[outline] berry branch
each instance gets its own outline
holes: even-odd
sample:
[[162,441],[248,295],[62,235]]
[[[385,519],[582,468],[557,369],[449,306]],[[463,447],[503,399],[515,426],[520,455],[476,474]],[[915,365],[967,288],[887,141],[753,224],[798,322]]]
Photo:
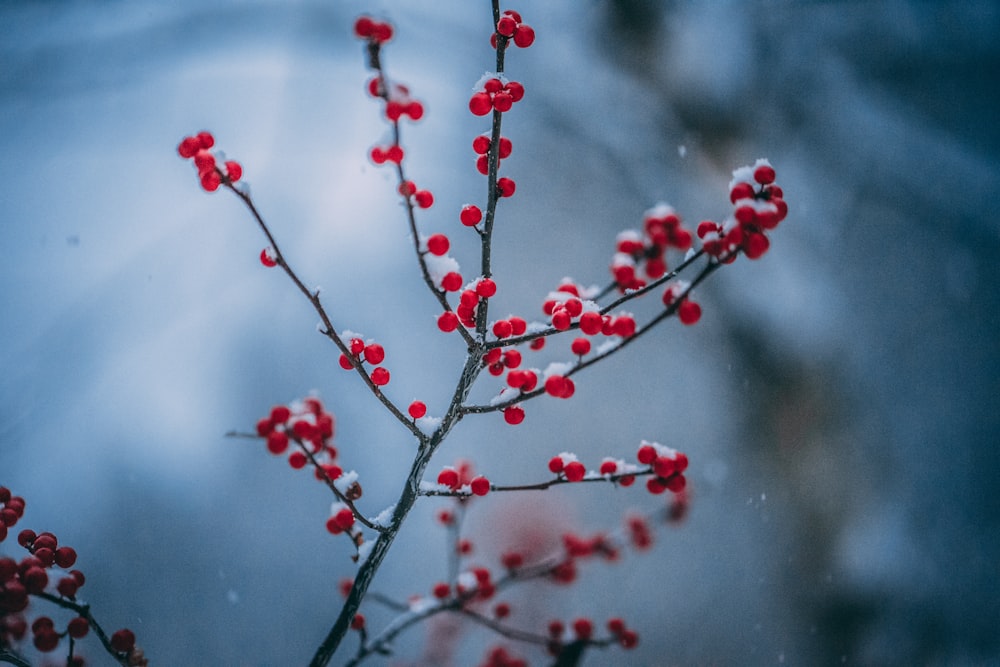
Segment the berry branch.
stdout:
[[[570,637],[561,623],[551,625],[547,634],[518,629],[505,622],[510,607],[500,602],[489,617],[476,607],[508,585],[539,577],[566,584],[576,579],[576,559],[593,555],[611,557],[619,551],[612,537],[600,535],[588,540],[564,535],[564,553],[528,566],[515,554],[503,557],[506,574],[494,582],[486,568],[462,569],[472,544],[460,537],[467,502],[493,492],[542,491],[561,484],[605,482],[626,488],[643,476],[650,494],[673,493],[672,516],[682,516],[685,506],[687,455],[654,442],[641,442],[635,464],[607,456],[593,472],[569,451],[551,457],[548,480],[500,485],[472,472],[471,463],[443,467],[433,483],[425,479],[426,470],[441,444],[466,415],[500,412],[510,426],[525,420],[522,404],[543,394],[567,400],[575,393],[574,375],[624,349],[672,316],[689,326],[700,320],[701,308],[693,299],[693,290],[717,270],[743,255],[756,260],[770,248],[767,234],[788,214],[781,189],[775,183],[775,171],[765,159],[736,171],[728,191],[733,210],[722,222],[702,221],[696,229],[701,249],[692,248],[694,238],[673,209],[663,203],[645,212],[642,231],[628,230],[619,234],[610,264],[611,282],[604,289],[586,288],[566,280],[543,301],[544,323],[514,316],[490,322],[489,307],[499,288],[492,277],[492,241],[500,200],[515,195],[516,182],[499,173],[514,144],[502,134],[503,117],[525,94],[524,86],[505,75],[505,54],[508,47],[528,48],[536,34],[515,10],[500,11],[498,0],[492,0],[491,42],[497,67],[478,82],[467,106],[474,117],[490,117],[490,131],[473,138],[477,170],[486,177],[485,210],[472,203],[462,206],[458,220],[480,237],[479,277],[464,281],[446,234],[421,235],[418,214],[434,205],[434,195],[407,178],[400,120],[420,121],[425,111],[406,86],[391,81],[384,65],[383,47],[393,36],[392,25],[365,16],[355,21],[354,34],[364,41],[368,67],[375,73],[366,86],[390,127],[390,144],[373,146],[368,156],[375,165],[392,165],[422,280],[441,309],[437,324],[443,333],[458,331],[467,353],[442,416],[428,416],[426,403],[416,399],[404,410],[385,393],[391,374],[382,364],[387,352],[378,342],[336,328],[317,291],[310,290],[280,250],[273,233],[240,181],[243,167],[232,160],[218,166],[211,133],[203,132],[183,139],[177,151],[194,162],[202,187],[209,192],[224,187],[240,197],[268,241],[260,260],[267,267],[279,266],[321,317],[320,332],[338,348],[340,367],[355,372],[387,411],[416,439],[417,447],[395,503],[375,517],[364,516],[356,503],[362,495],[358,472],[340,467],[333,417],[316,397],[274,407],[257,425],[256,434],[232,432],[233,436],[263,439],[272,455],[285,456],[294,470],[309,467],[335,498],[326,530],[350,537],[360,567],[345,589],[345,602],[309,664],[327,665],[350,630],[359,631],[360,647],[349,664],[357,664],[372,655],[389,653],[391,640],[407,628],[443,611],[459,614],[507,639],[543,645],[560,665],[576,664],[587,647],[635,646],[638,636],[618,618],[608,622],[610,639],[595,638],[592,621],[577,618]],[[426,603],[406,606],[374,593],[372,598],[402,612],[377,635],[371,636],[359,609],[399,530],[419,497],[450,496],[460,508],[446,522],[455,545],[447,567],[449,583],[439,583]],[[525,354],[544,349],[546,341],[566,332],[581,334],[572,340],[570,361],[550,363],[544,370],[522,366]],[[468,396],[484,372],[505,379],[505,385],[489,404],[468,404]],[[624,307],[661,288],[663,308],[641,325]],[[648,548],[651,539],[642,521],[629,523],[630,541],[636,549]],[[522,664],[495,650],[488,659],[490,666]],[[667,250],[687,253],[672,271],[667,264]],[[694,272],[689,281],[678,277],[685,271]]]

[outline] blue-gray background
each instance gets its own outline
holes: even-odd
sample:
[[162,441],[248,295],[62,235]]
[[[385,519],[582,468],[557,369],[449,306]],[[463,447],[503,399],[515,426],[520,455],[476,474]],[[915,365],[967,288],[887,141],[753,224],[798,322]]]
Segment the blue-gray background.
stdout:
[[[510,52],[507,71],[529,91],[504,124],[516,147],[503,169],[518,181],[518,194],[502,206],[495,248],[498,311],[534,315],[542,296],[566,274],[584,283],[603,283],[613,237],[659,199],[673,203],[691,223],[725,214],[729,170],[763,156],[775,163],[792,211],[763,260],[729,266],[698,293],[706,314],[692,330],[671,322],[607,365],[582,375],[572,401],[533,401],[523,426],[506,428],[496,415],[467,420],[441,452],[441,464],[466,455],[498,483],[538,479],[552,453],[571,449],[594,466],[604,454],[631,455],[640,438],[656,439],[689,452],[694,505],[685,526],[658,533],[654,551],[614,565],[589,564],[582,585],[510,595],[525,625],[556,617],[624,615],[643,637],[637,652],[592,654],[586,664],[966,664],[998,661],[998,362],[995,260],[999,247],[996,77],[1000,15],[994,3],[698,3],[560,0],[516,6],[539,33],[535,47]],[[448,231],[467,275],[475,272],[475,239],[457,224],[458,206],[483,197],[483,180],[472,168],[471,138],[487,127],[465,109],[469,91],[490,64],[488,2],[6,2],[0,5],[0,236],[3,312],[0,322],[0,481],[29,500],[25,526],[53,531],[80,551],[86,596],[108,627],[132,626],[155,664],[277,665],[305,663],[337,611],[336,582],[353,571],[345,544],[322,531],[329,499],[323,488],[225,431],[249,427],[273,405],[317,389],[337,416],[344,464],[361,472],[371,514],[391,503],[413,444],[337,364],[335,351],[314,331],[316,316],[285,279],[256,262],[263,240],[233,196],[204,194],[174,148],[184,134],[211,128],[223,150],[243,163],[258,203],[305,280],[321,286],[336,323],[384,342],[396,400],[425,399],[433,413],[442,411],[462,355],[457,339],[435,332],[433,300],[422,291],[388,173],[365,162],[367,148],[388,136],[365,94],[362,48],[349,34],[355,16],[374,9],[398,27],[385,64],[426,103],[427,119],[405,131],[409,173],[438,200],[419,220],[426,231]],[[478,500],[469,519],[481,562],[511,540],[602,529],[628,508],[653,502],[641,489],[565,488],[540,496]],[[445,574],[445,543],[430,518],[441,502],[420,505],[374,588],[401,596],[424,593]],[[433,664],[451,651],[456,665],[473,664],[488,639],[476,628],[436,626],[402,638],[396,664]],[[376,628],[389,614],[370,604],[365,610]]]

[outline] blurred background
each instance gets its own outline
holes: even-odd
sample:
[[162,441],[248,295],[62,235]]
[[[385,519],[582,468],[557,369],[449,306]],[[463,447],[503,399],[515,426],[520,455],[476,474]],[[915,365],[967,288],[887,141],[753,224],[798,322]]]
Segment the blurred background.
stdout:
[[[508,428],[497,414],[468,419],[455,430],[431,468],[466,457],[498,484],[545,479],[548,458],[567,449],[595,468],[605,454],[630,458],[644,437],[688,452],[693,505],[684,525],[658,530],[654,550],[613,564],[588,563],[573,587],[533,586],[510,594],[517,622],[534,629],[552,618],[623,616],[642,636],[637,650],[588,653],[585,665],[733,664],[962,665],[1000,662],[1000,506],[998,292],[993,270],[997,255],[999,10],[995,3],[830,2],[692,3],[645,0],[553,0],[516,7],[538,33],[534,47],[508,52],[507,71],[528,93],[504,120],[515,151],[502,167],[518,190],[500,209],[493,256],[499,290],[491,312],[541,319],[540,302],[567,275],[584,284],[604,284],[616,232],[641,225],[642,212],[660,200],[674,205],[690,226],[726,215],[730,170],[765,156],[774,164],[791,210],[761,261],[738,260],[697,291],[705,316],[691,329],[671,321],[610,361],[578,376],[574,399],[531,401],[523,425]],[[337,417],[342,464],[359,472],[372,516],[395,501],[414,443],[338,363],[336,351],[315,331],[316,315],[288,281],[256,259],[265,241],[238,200],[224,192],[207,195],[174,148],[185,135],[209,128],[226,155],[241,162],[256,202],[306,283],[320,286],[335,323],[385,344],[393,400],[424,399],[432,415],[444,410],[464,354],[458,339],[435,330],[437,307],[421,285],[390,173],[367,162],[367,150],[390,136],[367,94],[362,45],[350,35],[354,18],[369,11],[397,26],[383,62],[426,105],[426,119],[403,129],[409,175],[437,199],[418,219],[423,231],[448,233],[466,276],[477,272],[476,237],[458,223],[459,206],[486,198],[470,143],[488,124],[466,110],[471,87],[492,65],[488,2],[184,2],[5,2],[0,5],[0,243],[4,315],[0,320],[0,482],[28,500],[23,527],[52,531],[78,551],[88,582],[82,594],[108,629],[131,626],[154,665],[273,665],[306,663],[339,610],[336,582],[354,573],[346,540],[325,534],[330,494],[252,442],[224,437],[232,429],[249,430],[271,407],[317,391]],[[627,511],[663,503],[639,489],[561,487],[547,493],[476,500],[467,517],[475,562],[495,567],[497,550],[520,542],[609,529]],[[400,599],[425,593],[447,573],[445,535],[432,518],[447,502],[431,499],[419,504],[372,588]],[[405,633],[388,665],[476,664],[492,638],[474,627],[433,625]],[[537,366],[568,355],[568,341],[552,340]],[[369,603],[363,609],[376,629],[392,614]],[[500,385],[486,376],[473,395],[485,401]],[[95,665],[107,663],[92,639],[83,642]],[[534,664],[547,664],[535,648],[514,647]]]

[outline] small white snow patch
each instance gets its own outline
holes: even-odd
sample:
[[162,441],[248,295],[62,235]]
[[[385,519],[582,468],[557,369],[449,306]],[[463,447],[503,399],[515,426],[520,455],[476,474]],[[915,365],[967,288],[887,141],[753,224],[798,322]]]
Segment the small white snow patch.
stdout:
[[420,432],[428,437],[433,435],[441,424],[442,418],[438,417],[425,416],[416,420],[415,423]]
[[568,372],[574,368],[574,364],[566,362],[551,362],[542,373],[542,379],[543,381],[549,377],[555,375],[565,376]]
[[361,544],[358,549],[358,559],[357,563],[359,567],[364,563],[370,555],[375,545],[375,540],[369,540]]
[[384,527],[388,527],[391,523],[397,505],[393,504],[386,508],[376,516],[370,519],[371,523],[377,526]]
[[347,492],[350,488],[358,479],[358,473],[352,469],[351,471],[346,472],[334,481],[334,485],[337,490],[346,495]]

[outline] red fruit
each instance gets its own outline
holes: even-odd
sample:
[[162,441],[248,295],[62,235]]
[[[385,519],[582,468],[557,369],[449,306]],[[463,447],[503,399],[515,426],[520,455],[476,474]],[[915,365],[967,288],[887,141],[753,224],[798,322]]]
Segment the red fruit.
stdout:
[[617,463],[614,461],[607,460],[602,462],[599,470],[602,475],[611,475],[617,472]]
[[573,340],[571,347],[572,352],[578,356],[582,356],[588,354],[591,348],[591,344],[588,339],[580,337]]
[[370,343],[364,349],[364,355],[365,361],[374,365],[380,364],[385,359],[385,352],[382,345],[375,343]]
[[287,450],[289,443],[289,439],[286,433],[282,431],[274,431],[267,437],[267,448],[273,455],[279,455]]
[[65,546],[58,548],[55,552],[55,563],[61,568],[67,569],[73,566],[77,559],[77,554],[73,548]]
[[524,558],[520,553],[514,552],[505,552],[501,558],[501,563],[506,569],[511,570],[516,569],[523,566],[524,562]]
[[437,324],[439,329],[444,332],[451,332],[457,329],[459,322],[458,317],[453,311],[445,311],[437,318]]
[[502,81],[497,78],[492,78],[487,80],[484,84],[484,91],[490,94],[494,94],[501,91],[504,87]]
[[425,209],[430,208],[433,204],[434,200],[433,195],[430,191],[424,190],[419,190],[414,193],[414,199],[418,207]]
[[496,294],[497,288],[496,284],[491,278],[483,278],[477,282],[475,290],[477,295],[484,298],[491,298]]
[[436,482],[452,489],[458,488],[459,484],[459,477],[457,472],[454,468],[444,468],[439,474]]
[[548,468],[553,474],[558,474],[564,470],[565,464],[561,456],[552,457],[548,463]]
[[572,625],[574,633],[579,639],[588,639],[592,636],[594,628],[592,621],[586,618],[579,618],[574,621]]
[[483,116],[488,114],[493,108],[493,102],[490,95],[485,92],[476,92],[470,99],[469,108],[472,113],[477,116]]
[[189,159],[193,157],[201,147],[200,141],[195,137],[188,136],[184,138],[178,147],[178,153],[182,158]]
[[288,460],[289,466],[296,470],[304,468],[308,461],[306,455],[300,451],[294,451],[289,455]]
[[412,121],[417,121],[421,119],[424,113],[423,105],[417,101],[411,101],[404,109],[404,113],[410,117]]
[[580,315],[579,323],[581,332],[588,335],[594,335],[600,332],[602,327],[602,318],[600,314],[595,311],[587,311]]
[[503,355],[503,364],[508,368],[516,368],[522,363],[522,355],[517,349],[507,349]]
[[448,598],[451,594],[451,589],[449,584],[443,582],[439,582],[432,588],[432,593],[435,597],[439,599],[443,599]]
[[74,599],[79,586],[74,578],[70,577],[61,578],[57,584],[56,589],[61,596],[71,599]]
[[535,39],[535,31],[528,25],[523,23],[518,25],[513,36],[513,40],[516,46],[522,48],[526,48],[531,46]]
[[509,37],[513,36],[518,25],[517,21],[509,15],[505,15],[500,18],[497,24],[496,32],[505,37]]
[[114,650],[123,653],[131,652],[135,646],[135,635],[130,629],[121,629],[114,632],[110,640],[110,644]]
[[441,281],[442,290],[443,289],[450,292],[458,291],[462,286],[462,276],[456,272],[449,272],[444,275]]
[[511,178],[502,177],[497,180],[497,188],[498,192],[501,197],[509,197],[513,195],[516,189],[516,184]]
[[404,157],[404,150],[398,145],[393,145],[384,151],[384,156],[386,161],[390,161],[396,164],[400,164]]
[[761,165],[755,169],[753,176],[754,176],[754,180],[763,185],[771,184],[775,179],[775,171],[770,165]]
[[701,318],[701,309],[700,305],[688,299],[685,299],[678,305],[677,312],[678,317],[683,324],[688,325],[693,325]]
[[355,524],[355,517],[352,511],[347,507],[342,508],[332,517],[337,525],[344,531],[348,530]]
[[360,613],[356,613],[350,624],[351,629],[361,631],[365,626],[365,617]]
[[757,259],[763,255],[769,248],[769,240],[764,234],[758,233],[748,233],[745,238],[743,244],[743,249],[746,256],[750,259]]
[[76,639],[84,638],[89,632],[89,623],[85,617],[75,617],[69,621],[67,628],[68,635]]
[[550,375],[545,382],[545,391],[552,396],[566,399],[570,398],[575,392],[575,385],[571,379],[560,375]]
[[484,135],[478,135],[473,141],[472,146],[475,153],[479,155],[485,155],[488,151],[492,142],[488,135],[482,134]]
[[499,158],[503,159],[509,156],[512,152],[512,144],[511,140],[506,137],[501,136],[499,142]]
[[426,413],[427,409],[425,404],[422,401],[416,400],[409,405],[408,410],[409,415],[414,419],[422,418]]
[[33,638],[33,643],[37,650],[41,652],[50,652],[56,649],[59,643],[59,635],[51,628],[47,628],[39,631]]
[[503,412],[505,421],[509,424],[514,425],[520,424],[524,420],[525,414],[523,408],[515,405],[505,408]]
[[371,377],[372,382],[377,386],[383,386],[389,383],[390,377],[389,371],[380,366],[372,370]]
[[481,209],[477,206],[469,204],[463,207],[460,213],[460,219],[463,225],[468,226],[474,226],[482,220],[483,215]]
[[507,319],[512,325],[512,335],[519,336],[526,332],[527,322],[522,318],[514,316]]
[[742,199],[752,199],[754,196],[754,191],[753,186],[748,183],[742,182],[734,185],[730,192],[730,199],[732,204]]
[[232,161],[227,161],[223,164],[226,168],[228,179],[232,182],[238,182],[242,176],[242,167],[238,162]]
[[215,143],[214,138],[212,134],[206,131],[202,131],[197,134],[196,137],[202,149],[209,149],[213,147]]
[[524,89],[523,85],[515,81],[511,81],[505,86],[505,90],[509,93],[512,99],[515,103],[521,100],[524,95]]
[[686,486],[686,479],[682,474],[677,474],[670,478],[666,482],[666,488],[672,492],[677,493],[683,490]]
[[479,496],[485,496],[490,490],[490,483],[488,479],[482,476],[477,476],[470,481],[470,488],[473,494]]
[[206,171],[200,178],[201,184],[204,190],[211,192],[216,191],[221,184],[221,178],[217,171],[211,170],[213,171]]
[[646,444],[640,446],[637,453],[637,460],[641,463],[648,465],[652,464],[657,458],[657,453],[655,448],[650,445]]
[[586,473],[586,469],[583,464],[578,461],[572,461],[567,463],[563,469],[563,473],[568,481],[573,482],[577,482],[582,480]]
[[367,38],[371,36],[374,30],[375,22],[370,17],[362,16],[357,19],[353,27],[355,36],[362,38]]
[[510,336],[512,332],[512,328],[510,322],[506,320],[500,320],[494,323],[492,330],[495,336],[499,339],[506,338]]
[[352,362],[348,356],[342,353],[339,357],[339,365],[345,370],[350,370],[354,368]]
[[494,109],[500,112],[505,112],[511,110],[513,103],[513,99],[511,94],[505,91],[501,91],[493,95],[492,104]]
[[447,253],[450,247],[450,240],[443,234],[438,233],[430,236],[427,240],[427,244],[428,252],[436,256],[441,256]]
[[564,309],[560,309],[552,312],[552,324],[553,328],[562,331],[569,329],[572,319],[568,312]]
[[271,268],[277,266],[277,262],[273,255],[273,249],[269,247],[261,250],[260,256],[260,260],[262,264],[266,267]]
[[22,574],[21,581],[28,593],[33,594],[37,594],[43,592],[48,583],[48,576],[44,568],[40,566],[31,566]]

